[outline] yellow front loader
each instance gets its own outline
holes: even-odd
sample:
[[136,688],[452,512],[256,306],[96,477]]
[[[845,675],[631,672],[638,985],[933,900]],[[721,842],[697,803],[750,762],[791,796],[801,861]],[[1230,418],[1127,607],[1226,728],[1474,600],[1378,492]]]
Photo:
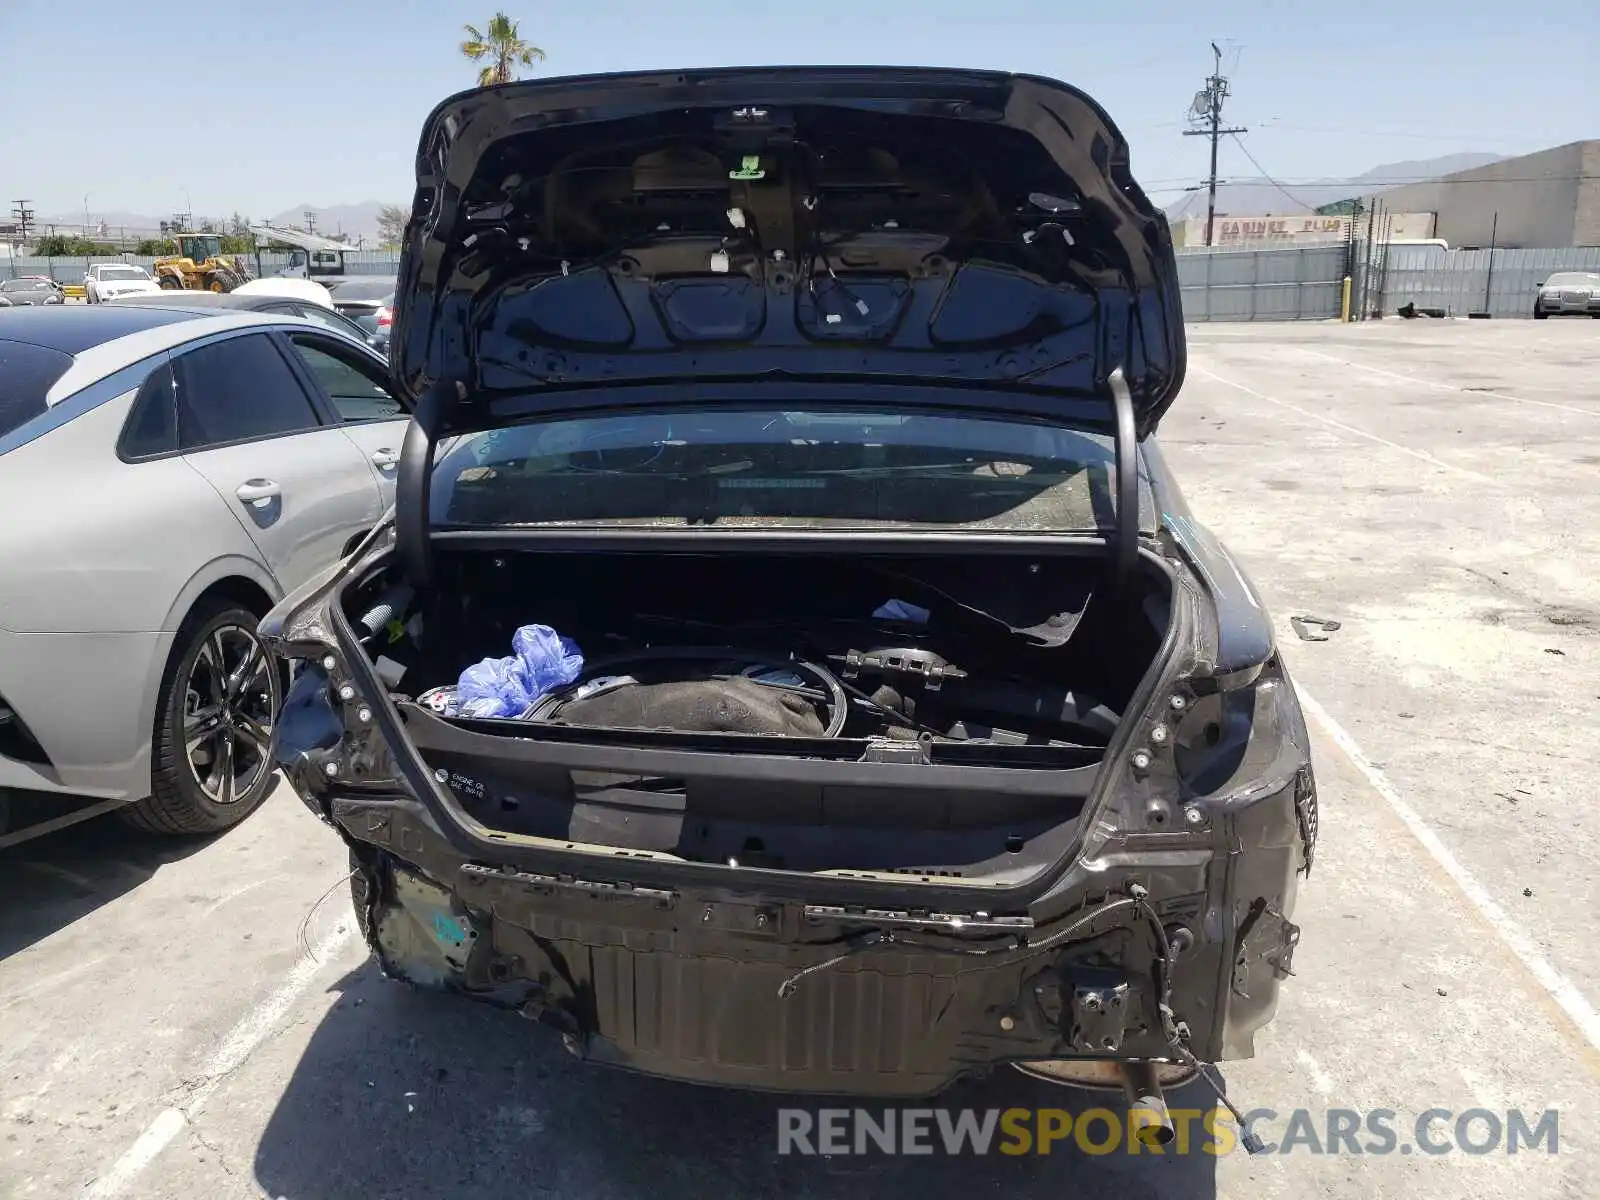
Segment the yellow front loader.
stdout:
[[179,254],[157,258],[152,269],[159,286],[168,290],[204,290],[217,293],[230,292],[251,277],[240,256],[223,255],[221,251],[222,238],[213,234],[172,234],[171,239],[178,247]]

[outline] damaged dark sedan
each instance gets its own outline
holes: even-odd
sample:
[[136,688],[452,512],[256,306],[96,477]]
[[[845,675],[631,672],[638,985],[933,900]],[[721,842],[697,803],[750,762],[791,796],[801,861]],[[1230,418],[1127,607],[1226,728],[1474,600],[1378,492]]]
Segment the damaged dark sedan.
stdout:
[[277,760],[306,804],[349,844],[360,927],[386,974],[504,1006],[558,1031],[576,1055],[680,1080],[795,1092],[918,1097],[1002,1064],[1122,1079],[1135,1095],[1159,1097],[1160,1074],[1250,1055],[1292,964],[1296,884],[1311,865],[1317,817],[1307,731],[1264,610],[1236,563],[1189,514],[1152,435],[1184,381],[1185,343],[1170,231],[1130,175],[1127,143],[1085,94],[1044,78],[946,69],[764,68],[554,79],[477,89],[439,105],[421,136],[390,348],[395,387],[412,410],[392,515],[349,557],[273,611],[261,633],[295,672],[274,740]]

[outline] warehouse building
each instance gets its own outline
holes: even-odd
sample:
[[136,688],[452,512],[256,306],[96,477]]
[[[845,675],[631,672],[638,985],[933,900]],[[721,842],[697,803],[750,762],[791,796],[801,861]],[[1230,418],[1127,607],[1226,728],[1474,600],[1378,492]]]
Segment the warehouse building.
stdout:
[[1394,213],[1431,212],[1435,214],[1433,235],[1454,247],[1510,247],[1553,248],[1600,245],[1600,140],[1586,140],[1444,176],[1435,181],[1411,184],[1378,193],[1376,199]]

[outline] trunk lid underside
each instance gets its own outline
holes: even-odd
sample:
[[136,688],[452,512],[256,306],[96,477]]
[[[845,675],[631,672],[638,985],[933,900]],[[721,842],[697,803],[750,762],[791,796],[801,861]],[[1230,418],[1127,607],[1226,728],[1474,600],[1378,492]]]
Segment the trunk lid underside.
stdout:
[[1122,372],[1139,435],[1151,431],[1183,380],[1184,346],[1175,265],[1168,226],[1130,177],[1126,144],[1105,113],[1083,93],[1047,79],[970,71],[885,68],[783,68],[557,79],[478,89],[447,100],[429,118],[418,153],[418,187],[400,266],[393,358],[401,386],[417,400],[435,383],[455,385],[430,434],[487,426],[550,409],[602,403],[615,385],[805,378],[961,388],[970,403],[1076,423],[1107,422],[1107,379]]

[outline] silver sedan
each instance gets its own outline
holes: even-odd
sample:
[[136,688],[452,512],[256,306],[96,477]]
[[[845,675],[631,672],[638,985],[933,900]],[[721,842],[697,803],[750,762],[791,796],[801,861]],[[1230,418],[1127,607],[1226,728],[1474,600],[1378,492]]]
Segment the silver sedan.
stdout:
[[256,638],[256,620],[290,591],[352,547],[390,505],[405,419],[388,388],[386,364],[364,344],[298,318],[232,311],[207,314],[109,304],[90,308],[15,308],[0,314],[0,601],[0,844],[14,840],[23,812],[41,828],[115,807],[135,826],[163,833],[205,833],[235,825],[261,803],[272,779],[266,751],[284,688]]
[[1548,277],[1538,290],[1533,313],[1534,319],[1544,319],[1551,315],[1586,315],[1600,319],[1600,272],[1558,272]]

